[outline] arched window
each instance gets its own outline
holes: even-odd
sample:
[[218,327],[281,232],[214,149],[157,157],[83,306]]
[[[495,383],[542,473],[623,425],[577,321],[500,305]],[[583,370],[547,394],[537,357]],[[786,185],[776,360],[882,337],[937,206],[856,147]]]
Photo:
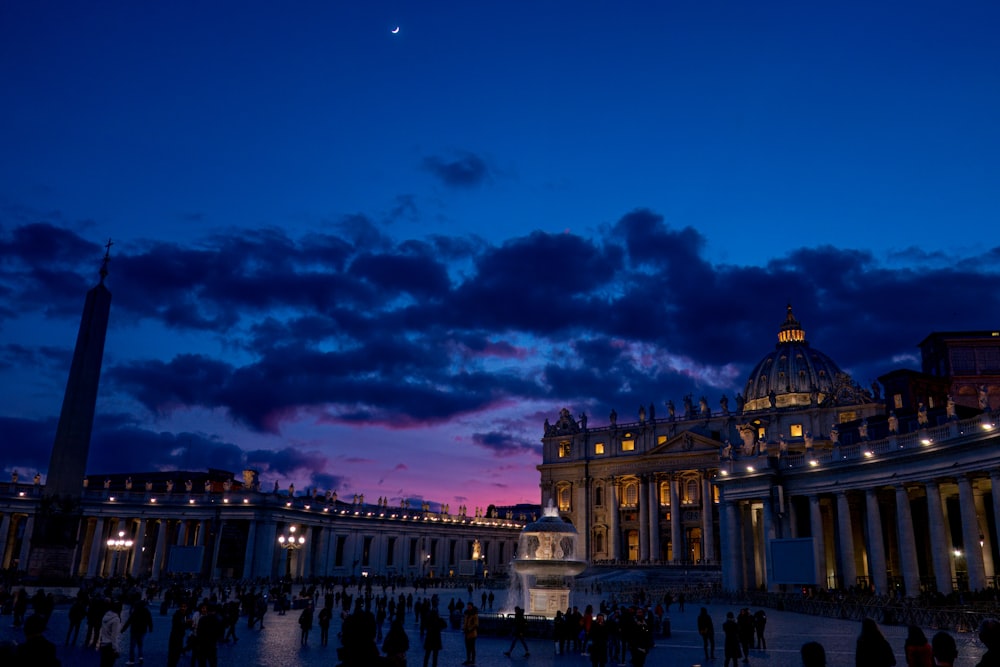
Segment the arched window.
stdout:
[[634,482],[626,484],[624,491],[624,505],[635,507],[638,503],[638,484]]
[[569,486],[561,486],[557,492],[559,511],[570,511],[571,507],[571,490]]
[[691,504],[695,504],[699,501],[698,484],[696,480],[692,479],[687,481],[685,489],[685,502]]
[[659,503],[661,506],[670,507],[670,481],[665,481],[660,483],[659,488]]

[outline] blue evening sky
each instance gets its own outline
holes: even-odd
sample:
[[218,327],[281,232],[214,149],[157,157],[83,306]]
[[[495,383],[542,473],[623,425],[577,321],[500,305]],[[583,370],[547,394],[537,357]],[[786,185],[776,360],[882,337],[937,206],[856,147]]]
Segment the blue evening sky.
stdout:
[[563,407],[594,414],[591,424],[687,394],[736,395],[752,365],[769,349],[790,300],[812,341],[866,385],[881,372],[917,365],[915,345],[930,331],[997,327],[1000,190],[1000,5],[993,2],[463,2],[5,2],[0,8],[0,303],[0,468],[45,471],[84,292],[94,283],[106,238],[114,238],[109,286],[115,296],[91,471],[258,466],[265,481],[471,505],[537,500],[540,425]]

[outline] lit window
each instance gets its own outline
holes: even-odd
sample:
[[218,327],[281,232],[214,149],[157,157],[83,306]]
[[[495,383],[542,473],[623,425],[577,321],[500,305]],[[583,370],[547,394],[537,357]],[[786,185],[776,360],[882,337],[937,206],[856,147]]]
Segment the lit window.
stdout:
[[670,482],[662,482],[659,487],[659,492],[660,504],[663,506],[670,506]]
[[570,502],[571,492],[569,486],[559,487],[558,494],[558,503],[560,511],[570,511]]
[[633,451],[635,443],[634,439],[623,439],[622,442],[622,451]]
[[758,427],[758,440],[762,441],[766,439],[766,429],[763,427]]
[[845,423],[850,422],[856,420],[856,413],[853,411],[847,411],[839,413],[839,419],[840,423]]
[[595,445],[595,455],[603,455],[605,452],[605,446],[603,442],[596,442]]
[[634,483],[631,483],[625,486],[624,500],[624,504],[628,506],[635,506],[638,502],[638,484]]
[[661,445],[665,443],[667,439],[667,435],[661,435],[657,437],[657,445]]
[[893,404],[896,409],[901,409],[903,406],[902,394],[896,393],[893,397]]
[[566,458],[570,456],[571,452],[571,445],[570,441],[563,441],[559,443],[559,458]]
[[802,437],[803,433],[802,424],[790,424],[790,437]]

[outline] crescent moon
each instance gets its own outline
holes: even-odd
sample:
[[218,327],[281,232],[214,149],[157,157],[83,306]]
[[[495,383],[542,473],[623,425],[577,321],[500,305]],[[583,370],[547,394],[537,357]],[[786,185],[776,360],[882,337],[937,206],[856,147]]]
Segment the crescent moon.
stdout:
[[393,33],[391,34],[397,34],[400,32],[400,28],[401,27],[397,26],[389,32]]

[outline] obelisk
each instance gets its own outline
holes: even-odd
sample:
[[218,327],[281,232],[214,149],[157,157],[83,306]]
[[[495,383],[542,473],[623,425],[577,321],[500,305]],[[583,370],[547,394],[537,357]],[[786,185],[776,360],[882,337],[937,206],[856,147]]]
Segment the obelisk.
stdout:
[[107,328],[110,314],[111,294],[104,283],[107,276],[111,244],[109,239],[100,272],[100,281],[87,294],[45,483],[43,500],[36,521],[28,567],[29,575],[44,575],[51,578],[70,577],[79,523],[80,507],[97,398]]

